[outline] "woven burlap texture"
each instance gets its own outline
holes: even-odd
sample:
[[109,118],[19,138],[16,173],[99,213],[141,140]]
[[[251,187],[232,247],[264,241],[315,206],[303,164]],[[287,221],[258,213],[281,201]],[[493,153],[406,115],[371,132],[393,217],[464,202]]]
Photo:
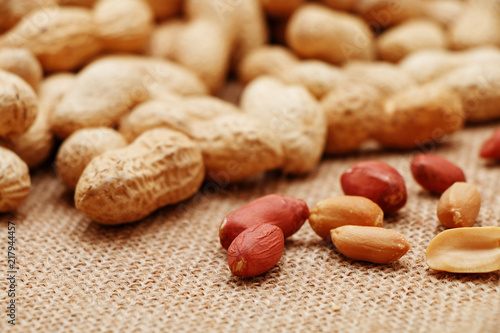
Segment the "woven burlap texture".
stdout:
[[[2,253],[6,253],[7,219],[16,223],[18,265],[17,326],[8,325],[6,314],[0,321],[0,332],[266,332],[471,332],[500,333],[500,273],[459,275],[432,271],[425,264],[425,249],[431,239],[445,228],[438,224],[435,211],[438,199],[419,188],[410,176],[409,165],[412,153],[380,153],[372,152],[339,158],[325,158],[317,170],[302,178],[285,177],[277,173],[270,173],[241,184],[217,187],[206,183],[195,197],[181,204],[163,208],[138,223],[116,227],[103,227],[83,216],[73,206],[72,194],[66,191],[50,166],[33,173],[33,190],[28,200],[16,213],[2,216]],[[382,265],[351,261],[339,254],[330,243],[320,239],[307,224],[286,242],[284,254],[278,265],[265,275],[251,279],[234,278],[228,270],[225,252],[218,243],[218,224],[228,212],[262,195],[276,193],[302,198],[312,207],[322,199],[342,194],[338,178],[351,164],[367,159],[379,159],[396,167],[406,179],[409,197],[407,206],[396,216],[386,219],[385,227],[399,231],[408,238],[412,249],[394,264]],[[476,226],[500,226],[500,165],[491,165],[476,158],[480,145],[493,132],[493,125],[465,129],[436,149],[430,146],[426,148],[455,162],[463,168],[469,181],[477,186],[482,196],[482,206]],[[7,305],[6,287],[1,289],[2,308]]]

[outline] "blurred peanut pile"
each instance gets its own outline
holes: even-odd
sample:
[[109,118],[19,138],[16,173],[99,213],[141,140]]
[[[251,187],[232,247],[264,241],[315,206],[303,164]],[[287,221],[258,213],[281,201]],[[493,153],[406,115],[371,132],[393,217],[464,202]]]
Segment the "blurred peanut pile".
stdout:
[[[327,0],[312,2],[297,0],[7,0],[0,2],[0,147],[0,200],[0,212],[15,210],[30,192],[30,171],[44,163],[57,148],[56,164],[58,176],[68,188],[75,191],[75,205],[81,212],[100,223],[117,224],[139,220],[164,205],[177,203],[197,193],[205,179],[220,185],[242,180],[274,168],[293,175],[308,173],[316,167],[324,153],[345,154],[374,143],[383,148],[413,149],[430,142],[440,143],[445,136],[462,128],[466,122],[481,122],[500,118],[500,0]],[[213,96],[225,87],[229,78],[245,86],[238,106]]]

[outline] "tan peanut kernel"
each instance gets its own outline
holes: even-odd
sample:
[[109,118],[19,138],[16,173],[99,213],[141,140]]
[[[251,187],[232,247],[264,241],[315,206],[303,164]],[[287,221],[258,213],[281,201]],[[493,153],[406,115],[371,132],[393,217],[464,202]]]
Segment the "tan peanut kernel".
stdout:
[[440,222],[447,227],[451,228],[462,227],[468,227],[472,226],[478,216],[481,204],[481,197],[475,186],[469,183],[460,182],[456,182],[443,193],[439,201],[437,208],[437,215]]
[[340,253],[351,259],[366,261],[383,264],[389,263],[398,260],[409,250],[410,246],[405,237],[396,231],[377,227],[347,225],[331,230],[331,238],[333,243]]
[[455,273],[485,273],[500,270],[500,227],[465,227],[467,228],[450,229],[443,231],[432,239],[427,248],[426,253],[426,263],[431,269]]
[[364,197],[356,196],[339,196],[337,197],[329,198],[321,201],[311,210],[309,218],[309,223],[314,231],[321,237],[325,239],[331,239],[330,230],[346,225],[355,225],[381,227],[383,226],[383,212],[381,208],[372,201]]

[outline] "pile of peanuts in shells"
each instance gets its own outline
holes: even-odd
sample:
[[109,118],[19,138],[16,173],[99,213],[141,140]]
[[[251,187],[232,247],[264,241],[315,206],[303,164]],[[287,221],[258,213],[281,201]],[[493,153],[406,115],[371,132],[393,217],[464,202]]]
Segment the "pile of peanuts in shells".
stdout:
[[[30,194],[30,171],[52,162],[62,183],[74,193],[75,209],[100,224],[115,225],[139,221],[164,205],[174,205],[195,195],[204,181],[223,178],[236,183],[273,169],[288,175],[304,175],[315,169],[324,155],[342,155],[375,146],[379,149],[409,150],[460,131],[467,123],[478,123],[500,118],[500,3],[495,0],[245,0],[20,0],[0,2],[0,214],[17,209]],[[411,247],[404,235],[383,227],[384,215],[392,214],[404,207],[408,198],[404,179],[392,166],[372,159],[354,165],[342,174],[340,181],[345,195],[323,200],[310,210],[304,200],[271,193],[222,216],[219,231],[221,246],[227,249],[230,272],[242,278],[260,275],[279,263],[285,239],[298,231],[306,220],[321,239],[331,240],[339,252],[352,259],[384,264],[400,259]],[[409,166],[414,178],[424,189],[440,195],[436,211],[439,221],[448,228],[431,241],[424,255],[430,269],[458,273],[490,272],[500,270],[500,227],[472,227],[481,207],[481,195],[455,163],[433,154],[416,155]],[[500,132],[495,132],[476,155],[478,159],[500,160]],[[216,97],[229,81],[243,88],[237,105]]]

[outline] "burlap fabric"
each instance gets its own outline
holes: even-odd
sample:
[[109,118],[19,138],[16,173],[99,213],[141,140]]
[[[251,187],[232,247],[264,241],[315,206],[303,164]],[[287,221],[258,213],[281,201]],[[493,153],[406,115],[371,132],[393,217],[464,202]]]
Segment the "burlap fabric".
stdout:
[[[288,178],[273,172],[242,184],[216,187],[206,184],[197,196],[180,205],[163,208],[141,222],[119,227],[103,227],[80,214],[73,206],[72,195],[65,190],[50,166],[33,173],[33,191],[26,203],[15,214],[1,215],[2,253],[6,257],[7,219],[15,221],[17,229],[18,280],[17,293],[17,325],[11,328],[4,314],[0,321],[0,332],[289,332],[471,332],[500,333],[500,272],[463,275],[434,272],[426,267],[424,253],[428,242],[442,230],[435,213],[438,198],[430,195],[416,185],[409,172],[410,153],[364,153],[341,158],[326,158],[315,172],[303,178]],[[305,199],[311,207],[324,198],[342,194],[338,178],[349,165],[367,159],[380,159],[396,167],[406,179],[409,197],[407,206],[395,217],[386,219],[385,227],[399,231],[407,237],[413,248],[395,264],[379,265],[352,261],[339,254],[330,243],[320,240],[307,224],[288,241],[279,265],[263,276],[243,280],[231,276],[226,263],[226,254],[218,242],[218,225],[226,213],[264,194],[280,193]],[[465,129],[435,151],[463,167],[469,180],[479,188],[483,200],[477,226],[498,226],[500,213],[500,166],[487,164],[477,158],[478,149],[485,138],[490,135],[495,125]],[[6,288],[1,287],[2,314],[7,302]]]

